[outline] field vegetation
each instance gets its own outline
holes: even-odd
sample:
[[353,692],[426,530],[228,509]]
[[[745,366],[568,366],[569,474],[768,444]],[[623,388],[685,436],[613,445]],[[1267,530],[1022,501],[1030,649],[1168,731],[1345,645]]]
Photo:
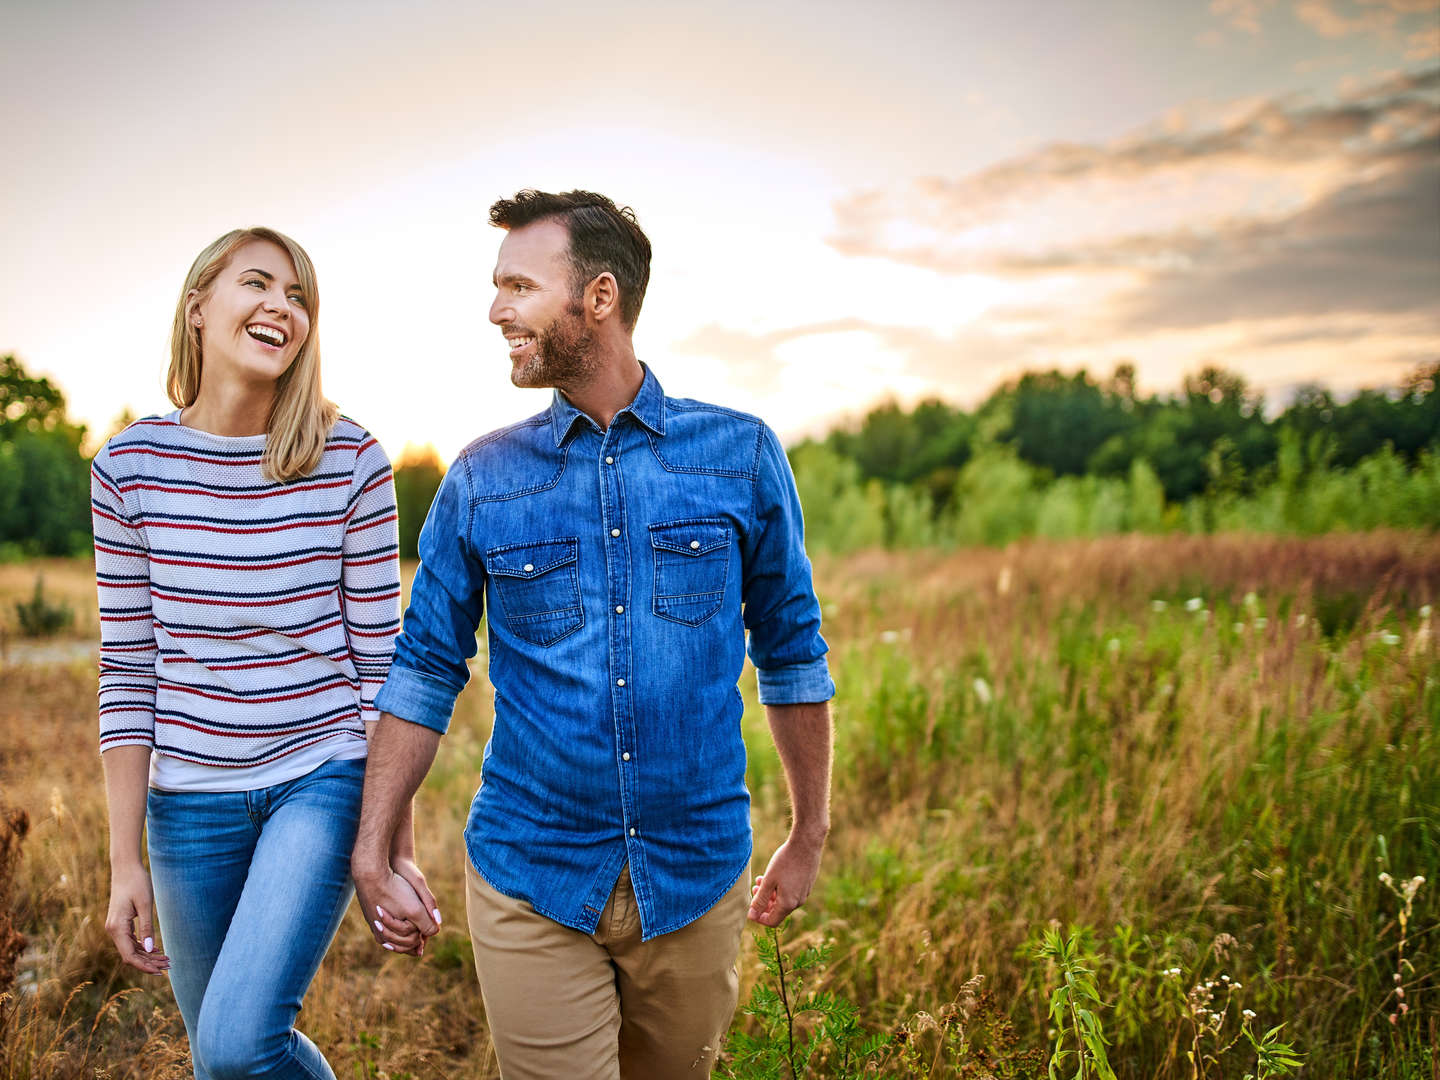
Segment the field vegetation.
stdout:
[[[1281,1075],[1298,1060],[1300,1077],[1422,1080],[1440,1075],[1440,678],[1433,607],[1440,598],[1440,540],[1399,531],[1306,538],[1221,534],[1026,541],[1003,547],[822,556],[816,568],[838,686],[834,826],[817,893],[777,938],[747,933],[742,1001],[724,1065],[731,1075],[1043,1077],[1052,1058],[1070,1075],[1189,1079]],[[94,738],[95,677],[92,663],[41,664],[12,658],[0,675],[0,1080],[61,1077],[164,1078],[187,1076],[184,1035],[166,985],[120,968],[101,926],[108,884],[104,803]],[[448,922],[420,963],[379,952],[352,910],[304,1006],[302,1022],[346,1079],[495,1076],[464,926],[461,830],[491,718],[482,661],[417,803],[418,849]],[[786,830],[783,780],[747,675],[745,713],[758,861]],[[45,565],[47,587],[76,598],[90,589],[90,566],[79,560]],[[0,580],[3,619],[29,594],[35,567]],[[93,611],[79,602],[72,638],[81,649],[93,634]]]

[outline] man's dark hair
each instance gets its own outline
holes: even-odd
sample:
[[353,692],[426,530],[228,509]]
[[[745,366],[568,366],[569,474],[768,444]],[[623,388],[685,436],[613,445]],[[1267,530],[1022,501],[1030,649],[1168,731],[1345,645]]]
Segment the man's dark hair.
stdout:
[[635,212],[629,207],[618,208],[611,199],[596,193],[578,190],[555,194],[527,188],[518,192],[513,199],[498,199],[488,211],[492,225],[509,230],[552,218],[564,224],[568,231],[572,292],[577,299],[591,280],[608,270],[619,285],[621,322],[628,330],[634,327],[643,302],[650,274],[651,244],[637,222]]

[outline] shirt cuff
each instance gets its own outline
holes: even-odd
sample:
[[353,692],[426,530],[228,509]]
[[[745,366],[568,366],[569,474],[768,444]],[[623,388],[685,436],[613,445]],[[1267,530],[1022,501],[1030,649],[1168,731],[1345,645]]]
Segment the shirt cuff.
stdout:
[[813,661],[767,669],[757,669],[757,680],[760,703],[767,705],[780,705],[817,703],[830,700],[835,695],[835,685],[830,676],[826,659],[822,657]]
[[375,698],[375,708],[380,712],[389,713],[399,718],[431,729],[443,735],[447,731],[460,689],[442,681],[414,670],[392,665],[385,683]]

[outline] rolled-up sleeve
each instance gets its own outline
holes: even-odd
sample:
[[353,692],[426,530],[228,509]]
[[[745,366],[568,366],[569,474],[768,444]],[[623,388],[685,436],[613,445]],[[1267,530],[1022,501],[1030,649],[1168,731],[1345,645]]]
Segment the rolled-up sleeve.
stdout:
[[828,701],[836,691],[825,657],[829,649],[820,632],[821,611],[813,586],[811,565],[804,548],[803,519],[799,498],[788,460],[773,431],[761,425],[751,523],[745,539],[743,597],[749,656],[756,668],[760,701],[764,704],[795,704]]
[[484,610],[484,563],[472,557],[468,533],[472,503],[467,466],[463,456],[446,473],[428,514],[417,544],[421,558],[386,682],[374,700],[378,710],[443,733],[448,729],[456,699],[469,680],[468,660],[477,652],[476,631]]

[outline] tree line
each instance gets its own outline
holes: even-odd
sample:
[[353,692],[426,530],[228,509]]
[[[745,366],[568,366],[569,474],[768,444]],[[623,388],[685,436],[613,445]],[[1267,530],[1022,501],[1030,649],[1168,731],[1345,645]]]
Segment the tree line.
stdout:
[[[1398,387],[1363,391],[1341,402],[1321,386],[1304,387],[1277,413],[1239,374],[1212,367],[1185,378],[1179,393],[1141,395],[1132,365],[1120,364],[1106,379],[1054,371],[1026,373],[996,389],[971,412],[935,398],[906,409],[891,401],[790,451],[813,549],[838,551],[877,546],[1001,544],[1029,535],[1064,537],[1122,532],[1248,530],[1308,533],[1381,527],[1440,528],[1440,362],[1419,365]],[[68,420],[63,392],[49,380],[31,376],[11,354],[0,358],[0,559],[85,553],[90,547],[88,460],[83,451],[87,429]],[[403,456],[394,467],[402,557],[414,558],[419,531],[444,469],[431,450]]]
[[1068,537],[1131,531],[1252,531],[1314,533],[1343,529],[1440,527],[1440,362],[1420,365],[1395,388],[1364,390],[1342,402],[1321,386],[1302,387],[1287,407],[1274,413],[1242,376],[1213,366],[1186,377],[1178,393],[1143,395],[1137,392],[1134,366],[1121,363],[1107,380],[1085,372],[1028,372],[996,389],[972,412],[933,398],[906,410],[893,402],[790,450],[813,548],[841,551],[878,545],[1001,544],[1029,535]]

